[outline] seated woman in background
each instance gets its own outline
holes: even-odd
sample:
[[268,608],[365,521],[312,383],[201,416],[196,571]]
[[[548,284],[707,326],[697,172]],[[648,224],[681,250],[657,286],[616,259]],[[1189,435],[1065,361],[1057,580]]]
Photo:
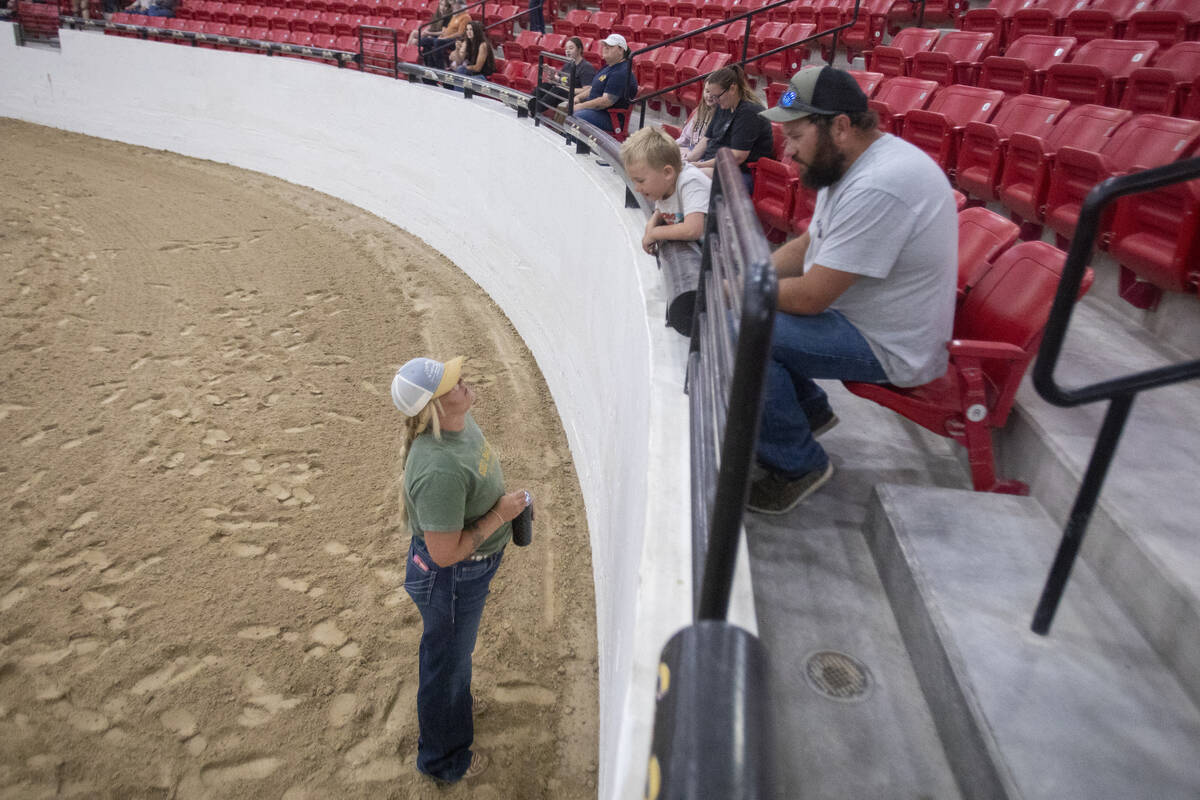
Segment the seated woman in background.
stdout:
[[534,98],[530,100],[528,106],[531,114],[535,113],[535,101],[540,103],[540,109],[555,108],[567,100],[569,91],[589,86],[596,75],[596,70],[584,57],[584,49],[580,37],[571,37],[565,42],[564,51],[569,60],[556,74],[554,80],[541,82],[535,90]]
[[613,33],[602,41],[601,52],[605,65],[595,76],[590,86],[582,87],[575,96],[574,116],[604,131],[612,132],[611,120],[607,110],[611,108],[619,109],[628,108],[632,98],[636,96],[638,88],[627,43],[622,35]]
[[178,0],[136,0],[124,9],[130,13],[164,17],[174,17],[176,7]]
[[482,24],[473,20],[467,26],[464,39],[460,41],[452,60],[452,66],[457,73],[465,75],[486,78],[491,76],[495,70],[493,50]]
[[693,149],[704,136],[706,130],[711,121],[716,108],[715,104],[707,93],[704,93],[701,102],[688,119],[679,136],[675,141],[680,148],[682,159],[687,160]]
[[758,114],[765,108],[751,87],[741,67],[733,65],[718,70],[710,75],[705,82],[704,94],[714,102],[717,108],[704,136],[691,151],[688,161],[703,169],[707,175],[712,176],[717,151],[724,147],[731,149],[736,160],[740,165],[747,188],[752,191],[753,177],[748,166],[762,157],[770,157],[773,153],[773,132],[770,122]]
[[[408,43],[418,43],[426,66],[442,69],[447,69],[449,58],[457,41],[463,38],[470,19],[469,13],[464,10],[465,0],[441,0],[433,21],[418,38],[416,31],[410,38]],[[436,22],[439,30],[431,31]]]

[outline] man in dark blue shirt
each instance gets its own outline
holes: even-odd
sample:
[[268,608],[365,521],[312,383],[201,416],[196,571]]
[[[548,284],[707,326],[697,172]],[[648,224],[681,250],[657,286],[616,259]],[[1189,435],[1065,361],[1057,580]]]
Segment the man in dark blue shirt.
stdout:
[[628,108],[630,100],[637,95],[638,88],[625,38],[619,34],[611,34],[602,41],[601,52],[605,65],[596,75],[589,87],[582,87],[575,96],[574,116],[600,129],[611,132],[612,128],[608,108]]

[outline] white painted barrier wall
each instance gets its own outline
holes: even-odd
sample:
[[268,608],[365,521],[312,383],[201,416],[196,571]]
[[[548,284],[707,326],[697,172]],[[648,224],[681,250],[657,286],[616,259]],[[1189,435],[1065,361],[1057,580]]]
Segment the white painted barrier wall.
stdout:
[[[647,760],[658,652],[672,633],[690,621],[691,605],[687,407],[682,388],[687,342],[664,326],[665,304],[655,262],[639,250],[643,216],[623,206],[623,184],[615,175],[494,101],[293,59],[225,52],[64,30],[60,49],[15,46],[10,23],[0,23],[0,115],[259,171],[342,198],[421,237],[475,279],[503,309],[534,354],[558,406],[581,482],[590,530],[597,601],[600,685],[600,798],[641,798]],[[755,629],[743,545],[730,620]]]

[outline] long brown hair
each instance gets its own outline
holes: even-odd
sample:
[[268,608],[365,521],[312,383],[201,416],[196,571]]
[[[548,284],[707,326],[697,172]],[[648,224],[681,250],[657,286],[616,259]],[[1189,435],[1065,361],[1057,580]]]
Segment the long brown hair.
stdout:
[[466,54],[468,66],[474,66],[477,59],[480,47],[487,46],[487,54],[481,74],[490,75],[495,69],[493,49],[482,24],[477,21],[473,21],[468,24],[468,28],[474,32],[474,37],[466,37]]

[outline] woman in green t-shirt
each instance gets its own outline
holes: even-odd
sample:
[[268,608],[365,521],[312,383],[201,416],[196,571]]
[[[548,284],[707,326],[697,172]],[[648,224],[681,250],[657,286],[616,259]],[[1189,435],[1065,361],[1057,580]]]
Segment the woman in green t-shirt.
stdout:
[[473,749],[473,724],[471,686],[471,656],[489,587],[511,535],[511,521],[526,507],[529,496],[524,489],[506,493],[499,459],[470,414],[475,390],[461,378],[462,356],[445,363],[426,358],[412,359],[392,378],[392,402],[408,417],[405,430],[404,504],[412,536],[406,567],[405,588],[422,614],[423,632],[420,647],[417,704],[419,731],[417,769],[441,781],[452,782],[481,773],[489,763],[486,754]]

